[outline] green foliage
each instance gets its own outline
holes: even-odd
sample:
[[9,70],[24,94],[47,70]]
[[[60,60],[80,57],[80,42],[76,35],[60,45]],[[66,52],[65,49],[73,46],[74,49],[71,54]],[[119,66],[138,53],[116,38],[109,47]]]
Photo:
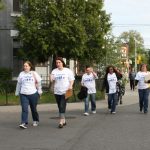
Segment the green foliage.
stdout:
[[7,68],[0,68],[0,81],[10,80],[12,77],[12,70]]
[[120,35],[120,39],[124,41],[125,44],[126,42],[129,46],[129,56],[134,57],[135,47],[135,41],[136,43],[137,53],[143,53],[144,49],[144,41],[142,37],[139,32],[132,30],[128,31],[130,32],[124,32]]
[[84,58],[91,61],[98,62],[101,57],[103,57],[103,53],[104,53],[102,48],[104,40],[103,36],[104,37],[111,28],[110,17],[103,9],[102,11],[103,5],[103,0],[87,0],[89,1],[83,0],[27,0],[23,1],[23,10],[22,8],[23,15],[17,20],[16,25],[19,31],[19,37],[22,41],[23,45],[22,49],[20,49],[19,56],[25,59],[35,60],[41,62],[47,61],[50,56],[53,55],[57,56],[58,55],[67,58],[80,59]]
[[12,70],[7,68],[0,68],[0,94],[5,94],[7,92],[13,92],[15,88],[15,87],[12,81],[10,81],[12,78]]
[[0,10],[4,8],[4,2],[3,4],[2,0],[0,0]]

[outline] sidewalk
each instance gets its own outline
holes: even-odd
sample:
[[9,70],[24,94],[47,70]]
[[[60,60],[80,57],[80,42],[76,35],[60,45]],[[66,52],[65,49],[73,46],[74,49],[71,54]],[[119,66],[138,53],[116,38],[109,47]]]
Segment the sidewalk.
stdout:
[[[127,84],[126,89],[125,95],[123,97],[123,103],[122,105],[118,105],[118,107],[127,106],[125,105],[130,105],[138,103],[138,95],[137,88],[135,91],[131,91],[129,87],[129,84]],[[38,111],[53,111],[58,110],[57,105],[55,104],[39,104],[38,107]],[[0,106],[0,112],[20,112],[21,110],[21,109],[20,105],[16,105],[18,106]],[[67,104],[67,110],[84,110],[84,105],[83,100],[82,102],[70,103]],[[107,100],[101,100],[96,102],[97,106],[97,109],[107,108]],[[131,98],[132,95],[132,100]]]

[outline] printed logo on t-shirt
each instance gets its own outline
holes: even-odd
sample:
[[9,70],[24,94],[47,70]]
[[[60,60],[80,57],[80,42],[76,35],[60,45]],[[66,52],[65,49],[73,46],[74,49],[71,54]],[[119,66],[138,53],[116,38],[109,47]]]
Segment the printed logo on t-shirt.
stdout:
[[65,79],[65,74],[57,74],[55,78],[55,80],[61,80]]
[[24,76],[22,80],[24,82],[33,82],[34,80],[32,76]]
[[84,82],[92,82],[93,80],[93,78],[86,78],[85,77]]

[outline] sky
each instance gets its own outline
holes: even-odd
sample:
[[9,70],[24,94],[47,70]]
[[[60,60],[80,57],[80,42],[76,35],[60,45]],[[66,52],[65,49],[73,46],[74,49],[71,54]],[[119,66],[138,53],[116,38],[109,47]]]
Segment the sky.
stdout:
[[134,30],[140,33],[144,40],[144,45],[146,48],[150,48],[150,0],[104,0],[104,8],[108,14],[111,14],[111,21],[113,25],[112,31],[115,36],[119,36],[122,32],[132,30]]

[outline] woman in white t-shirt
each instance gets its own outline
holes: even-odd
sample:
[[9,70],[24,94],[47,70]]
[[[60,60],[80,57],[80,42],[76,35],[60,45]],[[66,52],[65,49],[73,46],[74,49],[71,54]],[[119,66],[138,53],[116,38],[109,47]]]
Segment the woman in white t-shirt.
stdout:
[[65,114],[66,110],[66,106],[67,102],[65,98],[65,94],[67,90],[71,90],[73,88],[74,78],[75,80],[73,73],[70,69],[65,67],[65,62],[64,64],[63,58],[59,57],[57,57],[56,60],[56,67],[58,67],[53,70],[52,71],[50,77],[51,82],[54,82],[54,93],[58,107],[59,111],[59,115],[60,119],[59,122],[59,126],[57,127],[62,128],[66,125]]
[[19,126],[20,128],[25,129],[27,128],[28,120],[28,106],[29,104],[31,109],[33,121],[33,126],[38,126],[39,120],[39,116],[37,110],[37,105],[39,97],[42,93],[41,82],[41,77],[36,73],[38,72],[33,71],[33,67],[30,61],[26,61],[24,64],[24,70],[20,73],[18,77],[18,81],[17,83],[15,95],[18,96],[19,94],[22,108],[21,123]]
[[104,81],[102,89],[103,91],[105,87],[106,91],[107,95],[108,93],[108,108],[111,113],[114,114],[116,113],[116,109],[117,97],[117,86],[118,78],[119,80],[122,76],[122,74],[121,74],[115,70],[116,69],[112,66],[108,66],[106,69],[106,73],[104,79]]
[[142,64],[140,67],[140,71],[136,74],[135,81],[135,85],[138,85],[139,101],[140,112],[144,111],[145,115],[148,111],[148,103],[149,99],[148,101],[149,95],[149,90],[150,92],[149,86],[150,80],[146,81],[145,82],[145,77],[149,75],[150,77],[150,72],[148,71],[147,70],[147,66],[146,64]]

